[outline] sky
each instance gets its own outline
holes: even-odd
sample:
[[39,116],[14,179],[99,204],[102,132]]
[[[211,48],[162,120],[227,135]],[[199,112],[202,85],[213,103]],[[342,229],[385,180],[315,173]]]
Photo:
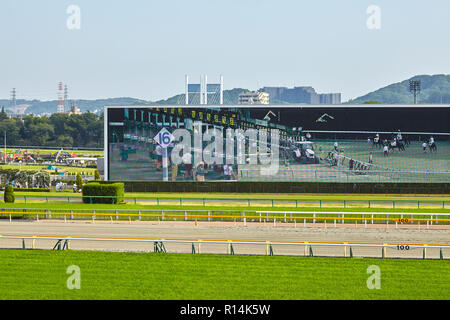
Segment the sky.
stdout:
[[[265,86],[313,86],[318,93],[341,92],[344,102],[395,82],[399,82],[418,74],[450,74],[450,43],[448,36],[450,29],[450,1],[446,0],[339,0],[220,0],[127,0],[39,0],[1,0],[0,5],[0,99],[9,99],[12,88],[17,89],[17,99],[56,100],[59,81],[68,85],[70,99],[94,99],[116,97],[131,97],[154,101],[184,92],[184,78],[187,73],[192,82],[198,82],[201,75],[206,74],[210,83],[219,82],[219,75],[224,75],[224,89],[243,88],[255,90]],[[79,16],[68,10],[72,6],[79,8]],[[377,6],[377,11],[368,10],[372,6]]]

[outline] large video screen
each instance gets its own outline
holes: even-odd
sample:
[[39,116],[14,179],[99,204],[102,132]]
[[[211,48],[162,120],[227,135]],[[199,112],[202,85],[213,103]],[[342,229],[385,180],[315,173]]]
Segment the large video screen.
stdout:
[[105,107],[105,126],[108,132],[105,137],[106,178],[116,181],[279,181],[312,182],[450,182],[450,105],[425,105],[403,106],[398,105],[314,106],[295,105],[211,106],[187,106],[144,106]]

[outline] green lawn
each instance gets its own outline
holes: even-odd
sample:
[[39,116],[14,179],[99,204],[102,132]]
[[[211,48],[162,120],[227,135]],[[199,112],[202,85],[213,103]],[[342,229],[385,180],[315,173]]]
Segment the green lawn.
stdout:
[[72,203],[61,202],[57,203],[53,202],[45,203],[8,203],[0,202],[0,209],[4,209],[25,208],[29,210],[34,209],[54,209],[75,210],[80,209],[103,210],[117,210],[115,209],[136,211],[141,210],[164,210],[217,211],[277,211],[281,212],[286,211],[292,212],[297,211],[326,212],[328,211],[351,212],[372,212],[407,213],[450,213],[450,209],[433,209],[417,208],[413,209],[397,208],[393,209],[383,208],[335,208],[331,207],[327,208],[305,207],[281,207],[238,206],[229,205],[222,206],[182,205],[150,205],[118,204],[94,204]]
[[[199,255],[65,251],[15,250],[0,250],[0,298],[5,299],[174,299],[214,300],[250,299],[341,299],[450,299],[450,261],[425,260],[358,259],[306,257]],[[79,266],[81,275],[81,289],[70,290],[65,286],[69,275],[65,272],[70,265]],[[366,283],[369,276],[366,269],[372,265],[379,266],[381,273],[381,289],[368,289]]]
[[[94,155],[98,156],[103,157],[105,151],[101,150],[90,150],[68,149],[64,149],[64,151],[66,151],[72,154],[75,154],[79,156],[90,156]],[[33,149],[21,148],[22,151],[26,151],[30,153],[38,153],[42,154],[55,153],[61,150],[61,149],[54,148],[56,149]],[[18,148],[7,148],[6,151],[7,153],[16,152],[20,149]],[[0,150],[3,152],[4,150],[5,149]]]
[[[0,165],[0,170],[12,170],[35,171],[40,171],[44,170],[44,171],[49,173],[50,174],[54,174],[56,170],[47,170],[48,165],[25,165],[13,164],[10,164],[6,165]],[[95,168],[90,168],[76,167],[60,165],[56,165],[55,167],[57,167],[60,173],[62,171],[73,172],[77,173],[80,172],[85,172],[92,175],[94,174]]]

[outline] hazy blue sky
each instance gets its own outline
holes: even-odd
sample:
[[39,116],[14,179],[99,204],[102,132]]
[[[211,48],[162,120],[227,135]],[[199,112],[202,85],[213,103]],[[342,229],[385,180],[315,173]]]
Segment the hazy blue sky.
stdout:
[[[314,86],[318,92],[343,92],[343,100],[356,97],[391,83],[401,81],[417,74],[450,74],[450,1],[446,0],[317,0],[313,1],[287,0],[167,0],[163,1],[141,0],[116,1],[108,0],[1,0],[0,5],[0,98],[8,98],[12,87],[17,87],[18,98],[56,99],[57,83],[61,81],[69,86],[69,98],[86,99],[127,96],[154,100],[168,97],[184,91],[184,75],[188,74],[197,82],[201,74],[207,74],[210,82],[218,81],[220,73],[224,75],[226,89],[237,87],[255,89],[265,86]],[[366,12],[369,5],[378,5],[381,10],[381,30],[369,30],[365,24],[369,16]],[[78,5],[81,10],[81,30],[69,30],[65,24],[70,15],[66,11],[69,5]]]

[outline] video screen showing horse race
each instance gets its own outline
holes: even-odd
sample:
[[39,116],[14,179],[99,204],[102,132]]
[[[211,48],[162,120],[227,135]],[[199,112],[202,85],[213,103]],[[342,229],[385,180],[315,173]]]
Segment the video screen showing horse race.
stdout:
[[450,107],[423,105],[414,106],[390,105],[316,106],[295,105],[247,106],[231,106],[191,106],[107,107],[106,164],[107,178],[111,180],[168,181],[276,181],[313,182],[450,182]]

